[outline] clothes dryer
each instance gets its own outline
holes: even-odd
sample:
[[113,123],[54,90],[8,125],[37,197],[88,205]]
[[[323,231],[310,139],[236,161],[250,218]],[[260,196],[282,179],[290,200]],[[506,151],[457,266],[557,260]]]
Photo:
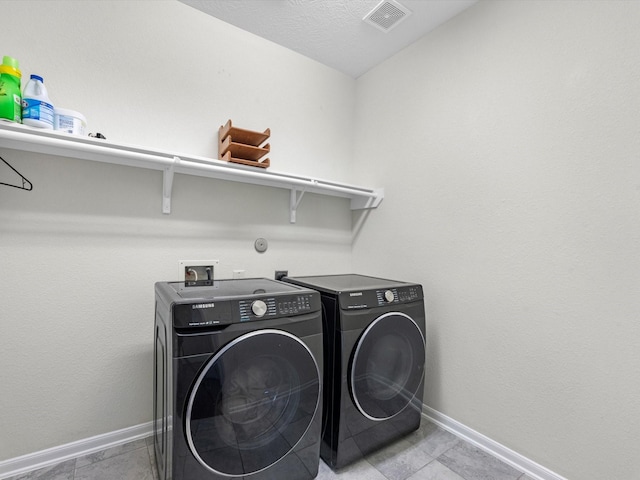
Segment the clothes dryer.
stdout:
[[236,478],[247,480],[268,480],[275,479],[310,480],[317,476],[321,427],[321,399],[323,354],[320,295],[315,291],[267,279],[218,280],[211,286],[188,287],[182,282],[156,283],[155,348],[154,437],[155,456],[160,480],[218,480]]
[[340,275],[297,277],[284,277],[284,281],[321,292],[325,346],[323,428],[321,450],[321,457],[332,468],[339,469],[415,430],[420,427],[423,393],[425,357],[425,316],[422,285],[359,275]]

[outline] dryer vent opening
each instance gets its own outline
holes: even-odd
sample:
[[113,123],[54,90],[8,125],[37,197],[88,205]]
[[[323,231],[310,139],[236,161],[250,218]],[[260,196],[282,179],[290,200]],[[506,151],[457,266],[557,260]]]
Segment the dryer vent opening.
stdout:
[[411,11],[394,0],[384,0],[379,4],[368,14],[363,19],[363,21],[385,32],[389,31],[410,15]]

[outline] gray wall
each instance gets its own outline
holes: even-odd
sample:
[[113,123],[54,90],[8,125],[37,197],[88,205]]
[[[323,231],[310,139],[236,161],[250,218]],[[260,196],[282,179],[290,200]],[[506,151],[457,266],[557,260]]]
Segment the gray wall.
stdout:
[[[299,209],[297,225],[288,224],[288,191],[177,175],[171,216],[161,215],[162,176],[159,172],[0,149],[0,153],[36,184],[33,193],[0,187],[0,293],[3,326],[0,338],[0,461],[151,420],[153,282],[174,278],[180,259],[218,258],[222,277],[244,268],[249,276],[270,276],[277,267],[299,274],[357,271],[423,283],[427,297],[428,363],[426,404],[572,480],[640,478],[636,456],[640,431],[639,288],[640,112],[639,3],[614,1],[483,1],[356,81],[171,0],[148,2],[2,2],[6,18],[26,18],[41,37],[26,36],[23,21],[2,23],[2,53],[19,58],[24,74],[41,73],[56,104],[85,113],[91,131],[102,131],[110,140],[214,157],[216,129],[229,118],[248,129],[272,128],[272,169],[386,189],[385,202],[367,215],[349,213],[347,200],[306,195]],[[259,256],[251,246],[258,235],[271,240],[268,253]]]
[[353,264],[356,270],[409,279],[423,283],[427,297],[428,342],[428,370],[424,403],[570,479],[591,480],[640,478],[637,452],[640,445],[640,115],[640,2],[618,1],[482,1],[358,80],[356,169],[363,183],[384,183],[386,197],[381,207],[370,215],[354,245]]
[[[0,186],[0,296],[2,327],[0,338],[0,460],[14,457],[150,421],[152,401],[154,282],[177,279],[178,260],[219,259],[216,276],[230,278],[234,269],[244,269],[247,277],[273,276],[275,268],[294,270],[302,274],[351,270],[351,216],[348,200],[307,194],[300,205],[295,226],[289,223],[289,191],[180,175],[175,176],[171,215],[162,215],[162,172],[8,150],[0,147],[0,154],[35,184],[32,193]],[[54,104],[85,113],[91,132],[103,132],[107,140],[216,158],[218,127],[231,118],[236,126],[260,131],[271,127],[271,169],[348,182],[352,150],[355,80],[173,1],[2,2],[3,18],[7,19],[0,32],[1,55],[18,57],[25,78],[34,72],[43,76]],[[259,255],[252,246],[258,236],[269,240],[270,250]],[[11,179],[9,168],[0,165],[0,178]]]

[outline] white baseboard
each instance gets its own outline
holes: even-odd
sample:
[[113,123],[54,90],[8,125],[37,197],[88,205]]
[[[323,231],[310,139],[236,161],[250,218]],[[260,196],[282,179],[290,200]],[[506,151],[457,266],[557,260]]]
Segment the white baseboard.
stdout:
[[497,442],[424,404],[423,406],[423,416],[435,424],[486,452],[498,458],[509,465],[525,473],[530,477],[536,480],[567,480],[566,478],[559,475]]
[[[112,447],[151,436],[153,426],[152,422],[143,424],[73,442],[56,447],[0,462],[0,480],[56,464],[70,459],[97,452]],[[423,404],[423,416],[435,424],[505,462],[536,480],[568,480],[563,477],[474,430],[447,416]]]
[[96,452],[112,447],[147,437],[152,434],[153,422],[146,423],[116,431],[103,434],[22,456],[0,462],[0,479],[22,474],[45,467],[54,465],[67,460]]

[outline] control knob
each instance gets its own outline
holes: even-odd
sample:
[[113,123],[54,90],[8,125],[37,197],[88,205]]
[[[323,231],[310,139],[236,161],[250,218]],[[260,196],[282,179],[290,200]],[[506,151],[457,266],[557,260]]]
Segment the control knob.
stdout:
[[393,292],[390,290],[386,290],[384,294],[384,297],[387,302],[393,302],[395,297],[394,296]]
[[267,306],[265,302],[261,300],[257,300],[252,303],[251,308],[252,312],[258,317],[260,317],[264,316],[267,311]]

